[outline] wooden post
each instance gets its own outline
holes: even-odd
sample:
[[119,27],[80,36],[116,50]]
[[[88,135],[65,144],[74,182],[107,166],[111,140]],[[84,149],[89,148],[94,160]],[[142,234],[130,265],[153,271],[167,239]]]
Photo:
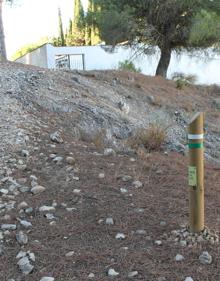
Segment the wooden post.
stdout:
[[189,152],[189,192],[190,222],[190,231],[194,233],[204,230],[204,153],[203,142],[204,132],[203,128],[204,118],[204,113],[198,113],[191,119],[188,130]]

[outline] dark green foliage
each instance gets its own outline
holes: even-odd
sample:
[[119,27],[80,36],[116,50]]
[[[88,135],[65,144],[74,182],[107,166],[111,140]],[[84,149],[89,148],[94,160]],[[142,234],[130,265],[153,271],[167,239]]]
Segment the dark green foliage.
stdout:
[[73,19],[71,23],[72,30],[67,37],[67,44],[72,46],[85,45],[85,19],[83,7],[81,1],[82,0],[74,0],[74,8]]
[[126,60],[122,62],[119,62],[119,70],[123,70],[127,71],[136,72],[140,73],[141,71],[141,69],[140,68],[136,68],[136,67],[132,61]]
[[172,50],[183,48],[204,48],[211,46],[215,43],[220,41],[219,27],[220,1],[216,0],[211,1],[207,0],[119,0],[94,0],[100,9],[94,13],[96,19],[96,23],[100,30],[101,38],[109,44],[115,44],[127,41],[130,44],[142,43],[150,45],[158,46],[161,52],[161,56],[156,73],[165,77],[169,64]]
[[61,12],[60,7],[58,10],[59,27],[59,37],[60,45],[58,46],[63,46],[67,45],[65,43],[65,39],[63,30],[63,26]]

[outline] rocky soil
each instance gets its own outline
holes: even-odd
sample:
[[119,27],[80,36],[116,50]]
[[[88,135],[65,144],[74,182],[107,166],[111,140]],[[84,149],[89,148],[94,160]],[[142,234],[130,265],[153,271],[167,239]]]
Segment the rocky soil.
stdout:
[[[172,281],[199,281],[204,280],[215,281],[220,279],[219,238],[220,213],[219,209],[220,189],[219,147],[220,131],[219,123],[220,89],[216,86],[205,87],[191,86],[181,90],[176,89],[174,82],[131,73],[107,71],[103,72],[70,72],[52,71],[10,63],[0,63],[0,137],[1,141],[0,156],[0,280],[21,281],[119,280]],[[197,235],[190,234],[187,227],[188,217],[186,126],[190,117],[198,110],[207,112],[205,129],[206,133],[206,221],[207,227],[204,232]],[[167,136],[163,151],[149,153],[143,147],[133,150],[128,141],[139,128],[146,127],[153,123],[166,128]]]

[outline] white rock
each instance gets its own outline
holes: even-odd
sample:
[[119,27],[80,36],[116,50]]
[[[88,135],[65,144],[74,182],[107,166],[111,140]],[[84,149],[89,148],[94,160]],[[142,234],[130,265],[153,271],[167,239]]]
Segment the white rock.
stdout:
[[28,157],[29,155],[29,151],[27,150],[22,150],[21,152],[21,156],[24,157]]
[[28,228],[32,227],[32,226],[31,222],[29,222],[25,220],[21,220],[20,223],[23,227]]
[[135,181],[131,184],[136,188],[141,188],[143,186],[142,182],[139,181]]
[[0,188],[0,193],[2,194],[6,194],[5,195],[9,193],[10,192],[6,189],[2,188],[1,190]]
[[54,281],[56,279],[52,277],[44,277],[39,280],[41,281]]
[[105,178],[105,174],[103,173],[99,173],[98,177],[101,179]]
[[126,235],[125,237],[125,234],[121,233],[117,233],[115,237],[116,239],[121,240],[125,239]]
[[73,193],[78,194],[82,191],[79,189],[75,189],[74,188]]
[[162,241],[160,240],[156,240],[155,243],[155,245],[159,246],[162,245]]
[[138,271],[133,271],[128,273],[128,278],[132,278],[138,275]]
[[48,214],[45,214],[45,216],[48,220],[52,220],[56,218],[55,217],[54,214],[50,213],[46,213]]
[[114,221],[113,218],[106,218],[106,224],[109,225],[114,225]]
[[203,251],[201,255],[199,257],[199,261],[203,264],[211,264],[212,262],[212,257],[207,251]]
[[30,252],[29,251],[28,255],[31,261],[32,260],[34,263],[36,260],[36,258],[34,253]]
[[1,227],[2,230],[16,230],[17,227],[16,224],[2,224]]
[[104,155],[107,156],[115,155],[116,154],[114,150],[111,148],[106,148],[104,151]]
[[175,258],[175,261],[180,262],[184,260],[184,256],[180,255],[182,254],[177,254]]
[[71,257],[76,253],[73,251],[71,251],[67,253],[64,255],[67,257]]
[[58,163],[62,162],[63,158],[64,157],[58,156],[57,156],[52,160],[56,163]]
[[40,212],[49,211],[55,211],[55,208],[53,206],[49,206],[43,205],[45,206],[41,206],[39,209]]
[[24,245],[28,243],[28,237],[23,231],[19,231],[16,235],[16,239],[19,244]]
[[55,142],[56,143],[63,143],[63,141],[62,137],[61,137],[59,132],[57,131],[55,132],[50,134],[50,137],[51,141]]
[[91,279],[95,277],[95,274],[94,273],[90,273],[88,276],[88,278],[92,278]]
[[28,252],[23,251],[19,251],[19,252],[16,257],[16,259],[20,259],[24,257],[26,257],[27,253]]
[[28,258],[27,257],[23,257],[23,258],[19,260],[17,264],[18,264],[19,267],[23,274],[24,273],[26,275],[32,272],[34,268],[34,266],[30,264],[30,262]]
[[119,275],[118,271],[117,273],[113,268],[110,268],[108,271],[108,276],[113,277],[115,277]]
[[129,191],[125,188],[120,188],[120,192],[123,194],[127,193]]
[[187,245],[187,241],[183,240],[182,241],[181,239],[180,244],[182,247],[186,247]]
[[31,190],[32,193],[36,195],[37,194],[44,192],[46,189],[45,187],[39,185],[35,185]]
[[192,281],[194,280],[190,277],[186,277],[184,281]]

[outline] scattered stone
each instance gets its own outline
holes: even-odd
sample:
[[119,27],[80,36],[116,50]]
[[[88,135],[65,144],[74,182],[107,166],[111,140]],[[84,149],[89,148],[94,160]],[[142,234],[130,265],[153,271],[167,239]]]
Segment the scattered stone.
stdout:
[[45,206],[41,206],[39,209],[40,212],[43,212],[48,211],[46,212],[51,211],[55,211],[55,208],[53,206],[49,206],[43,205]]
[[41,281],[52,281],[56,280],[52,277],[44,277],[39,280]]
[[140,229],[141,230],[137,230],[136,233],[136,234],[141,235],[146,235],[148,233],[144,230]]
[[0,193],[3,194],[7,195],[9,192],[7,189],[2,188],[1,190],[0,188]]
[[180,262],[184,260],[184,256],[180,255],[182,254],[177,254],[175,258],[175,261]]
[[207,251],[203,251],[201,255],[199,257],[199,261],[203,264],[211,264],[212,262],[212,257]]
[[132,176],[128,175],[124,175],[123,177],[122,175],[122,181],[127,182],[132,180],[133,179]]
[[160,224],[160,226],[164,226],[162,227],[166,226],[167,223],[165,221],[161,221]]
[[125,237],[125,234],[121,233],[117,233],[115,237],[116,239],[121,240],[125,239],[126,235]]
[[21,220],[20,223],[23,227],[28,228],[32,227],[32,226],[31,222],[29,222],[25,220]]
[[27,150],[22,150],[21,152],[21,156],[24,157],[28,157],[29,155],[29,151]]
[[25,186],[21,186],[20,188],[19,186],[19,191],[22,193],[26,193],[30,191],[30,187]]
[[17,227],[16,224],[2,224],[1,227],[2,230],[16,230]]
[[34,263],[36,261],[35,254],[31,252],[28,252],[28,255],[31,261],[32,260]]
[[46,213],[48,214],[45,214],[45,216],[48,220],[52,220],[56,218],[55,217],[54,214],[50,213]]
[[135,188],[141,188],[143,186],[142,182],[138,181],[135,181],[132,183]]
[[105,174],[103,173],[101,173],[97,176],[101,179],[105,178]]
[[113,218],[106,218],[106,224],[109,225],[114,225],[114,221]]
[[66,162],[70,165],[74,165],[75,163],[75,159],[72,157],[68,156],[67,158],[66,156]]
[[54,162],[59,164],[60,163],[63,161],[63,157],[59,156],[56,156],[53,160]]
[[71,257],[76,253],[73,251],[71,251],[67,253],[64,255],[67,257]]
[[21,245],[24,245],[28,243],[28,237],[23,231],[19,231],[17,235],[16,233],[16,238],[17,242]]
[[33,271],[34,267],[35,266],[31,265],[29,260],[28,257],[24,257],[20,259],[17,264],[18,264],[19,268],[22,272],[22,273],[26,275],[31,273]]
[[25,213],[28,214],[29,214],[33,213],[34,209],[32,207],[28,207],[30,208],[25,209]]
[[57,131],[55,132],[50,134],[50,137],[51,141],[55,142],[56,143],[63,143],[63,141],[62,137],[61,137],[59,132]]
[[186,277],[184,281],[192,281],[194,280],[190,277]]
[[116,154],[116,152],[111,148],[106,148],[104,151],[104,155],[107,156],[111,156]]
[[16,257],[16,259],[20,259],[24,257],[26,257],[27,253],[28,252],[23,251],[19,251],[19,252]]
[[160,240],[156,240],[155,243],[155,245],[160,246],[162,245],[162,241]]
[[133,271],[128,273],[128,278],[132,278],[138,275],[138,271]]
[[31,190],[32,193],[36,195],[37,194],[44,192],[46,189],[45,187],[39,185],[35,185],[37,186],[34,186]]
[[123,194],[127,193],[129,191],[125,188],[120,188],[120,192]]
[[73,193],[78,194],[82,191],[79,189],[75,189],[74,188]]
[[113,268],[110,268],[108,271],[108,276],[111,277],[115,277],[119,275],[118,271],[117,273]]
[[24,202],[21,202],[18,206],[19,211],[20,209],[24,209],[28,207],[28,204],[27,203],[23,201]]
[[186,240],[182,240],[181,239],[180,244],[182,247],[186,247],[187,245],[187,241]]
[[38,178],[34,175],[30,175],[30,180],[33,181],[37,182]]

